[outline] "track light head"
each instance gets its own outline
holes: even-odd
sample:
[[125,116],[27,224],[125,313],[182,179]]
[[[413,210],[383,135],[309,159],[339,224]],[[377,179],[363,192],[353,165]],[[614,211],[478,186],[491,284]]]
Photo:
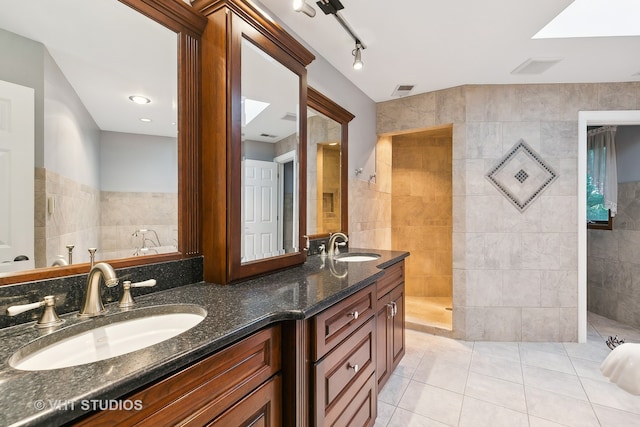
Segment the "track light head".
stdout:
[[316,15],[316,10],[304,0],[293,0],[293,9],[298,12],[301,12],[312,18]]
[[354,55],[354,60],[353,67],[355,70],[359,70],[363,68],[363,62],[361,57],[362,45],[358,42],[356,42],[356,47],[352,52],[353,57]]

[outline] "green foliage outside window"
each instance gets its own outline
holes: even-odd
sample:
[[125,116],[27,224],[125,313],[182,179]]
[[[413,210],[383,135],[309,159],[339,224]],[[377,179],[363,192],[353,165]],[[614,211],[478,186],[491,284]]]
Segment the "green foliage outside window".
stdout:
[[591,175],[587,175],[587,222],[595,222],[599,221],[608,222],[609,218],[609,211],[604,206],[604,200],[603,195],[599,192],[597,188],[593,183],[593,178]]

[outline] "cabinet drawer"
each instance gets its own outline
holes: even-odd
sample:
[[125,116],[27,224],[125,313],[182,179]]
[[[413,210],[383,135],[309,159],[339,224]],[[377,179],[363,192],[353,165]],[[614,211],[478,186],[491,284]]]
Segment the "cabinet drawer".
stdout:
[[350,400],[345,409],[339,414],[335,420],[326,424],[332,426],[339,426],[362,427],[374,425],[377,414],[376,375],[372,374],[367,381]]
[[394,288],[404,282],[404,260],[403,260],[385,269],[385,275],[377,281],[377,299],[381,298],[388,293]]
[[314,335],[312,354],[313,360],[316,361],[320,359],[333,348],[364,323],[375,313],[376,300],[375,293],[376,287],[372,285],[367,287],[342,301],[327,309],[314,317],[312,326]]
[[129,400],[141,400],[143,408],[139,411],[101,411],[84,419],[77,425],[108,426],[120,423],[155,426],[156,425],[189,425],[194,418],[212,420],[224,411],[267,380],[280,370],[280,348],[281,336],[280,325],[259,331],[259,332],[207,358],[128,397]]
[[350,336],[342,343],[331,351],[327,356],[314,366],[314,382],[316,386],[315,404],[317,425],[331,425],[338,415],[344,412],[345,408],[351,401],[354,395],[375,371],[375,318],[371,317],[364,325]]
[[[262,426],[267,427],[280,427],[282,424],[281,399],[282,401],[282,381],[280,376],[278,375],[263,385],[247,396],[212,422],[206,425],[209,427],[217,426],[221,427],[230,426],[244,427],[245,426],[258,427]],[[204,425],[203,422],[198,421],[197,425]]]

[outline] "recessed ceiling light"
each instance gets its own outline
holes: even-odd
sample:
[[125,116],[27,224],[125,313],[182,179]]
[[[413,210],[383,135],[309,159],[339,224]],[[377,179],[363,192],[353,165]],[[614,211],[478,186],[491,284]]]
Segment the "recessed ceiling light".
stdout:
[[130,97],[128,98],[133,102],[137,104],[147,104],[151,102],[152,101],[148,98],[143,96],[137,95],[128,96]]
[[146,118],[140,118],[140,121],[145,122],[145,123],[152,122],[152,119]]

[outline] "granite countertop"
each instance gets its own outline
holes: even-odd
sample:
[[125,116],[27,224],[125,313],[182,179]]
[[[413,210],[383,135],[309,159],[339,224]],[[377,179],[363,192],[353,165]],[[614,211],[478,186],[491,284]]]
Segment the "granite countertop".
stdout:
[[[30,323],[11,327],[0,330],[0,385],[2,392],[0,399],[0,425],[58,425],[72,420],[85,413],[92,400],[106,400],[119,398],[142,386],[192,363],[270,324],[284,320],[308,318],[372,283],[384,274],[382,269],[408,257],[407,252],[356,249],[352,248],[348,252],[376,252],[382,257],[374,261],[338,263],[328,258],[311,255],[303,265],[234,285],[225,286],[202,282],[137,297],[135,309],[168,304],[196,304],[207,310],[207,315],[201,323],[176,337],[137,351],[97,362],[78,366],[45,371],[22,371],[11,368],[7,361],[18,349],[40,337],[42,333]],[[74,313],[61,316],[66,322],[53,333],[80,323],[95,321],[77,318]],[[110,303],[106,317],[116,315],[124,311]]]

